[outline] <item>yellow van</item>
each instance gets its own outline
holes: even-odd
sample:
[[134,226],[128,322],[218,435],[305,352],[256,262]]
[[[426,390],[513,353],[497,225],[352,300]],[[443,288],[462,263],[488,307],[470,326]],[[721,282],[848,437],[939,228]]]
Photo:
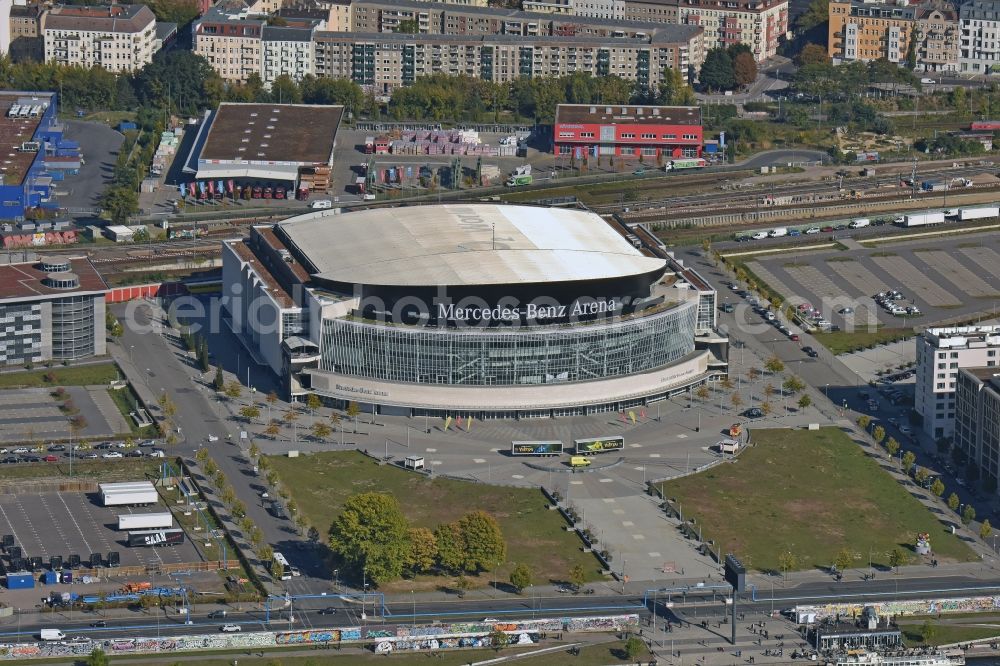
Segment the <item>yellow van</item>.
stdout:
[[572,456],[570,460],[571,467],[585,467],[591,465],[591,460],[584,456]]

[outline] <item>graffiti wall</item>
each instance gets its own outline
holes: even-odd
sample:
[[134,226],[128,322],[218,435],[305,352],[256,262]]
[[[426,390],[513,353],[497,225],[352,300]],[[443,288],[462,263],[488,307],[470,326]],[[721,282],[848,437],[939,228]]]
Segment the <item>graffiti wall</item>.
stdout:
[[77,242],[78,238],[75,230],[64,230],[66,231],[42,232],[23,234],[4,235],[2,239],[4,248],[7,249],[27,247],[37,247],[51,245],[59,245],[72,244]]
[[797,613],[815,613],[817,620],[836,617],[839,613],[841,618],[860,616],[865,607],[870,606],[874,608],[880,617],[893,616],[919,615],[989,611],[1000,609],[1000,596],[986,596],[951,599],[931,599],[888,601],[876,601],[861,604],[850,603],[796,606]]
[[0,644],[0,660],[39,658],[63,658],[88,655],[95,646],[112,655],[228,649],[239,650],[294,645],[311,645],[335,643],[373,643],[376,651],[387,652],[395,650],[435,650],[460,647],[485,647],[490,645],[489,633],[499,630],[511,634],[511,644],[531,644],[546,632],[611,632],[637,627],[639,620],[637,613],[628,615],[559,619],[515,620],[492,623],[472,622],[450,623],[430,626],[388,625],[307,630],[287,632],[254,632],[149,638],[145,637],[93,641],[79,640],[60,642]]

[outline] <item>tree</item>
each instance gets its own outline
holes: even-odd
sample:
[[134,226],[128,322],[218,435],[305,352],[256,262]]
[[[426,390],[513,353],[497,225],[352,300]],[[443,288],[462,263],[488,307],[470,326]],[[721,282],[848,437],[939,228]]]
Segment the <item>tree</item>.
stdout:
[[232,380],[226,384],[223,390],[226,397],[232,400],[238,399],[242,394],[242,386],[238,381]]
[[281,580],[284,574],[284,568],[281,562],[275,559],[272,559],[269,567],[272,575],[273,579],[277,580]]
[[279,480],[279,476],[276,470],[269,470],[266,474],[265,478],[269,485],[273,487],[277,484]]
[[419,33],[419,23],[415,20],[407,19],[405,20],[401,20],[393,30],[394,33],[409,34],[415,34]]
[[363,568],[374,583],[386,582],[401,576],[408,549],[408,526],[397,501],[393,496],[383,493],[369,492],[354,495],[348,498],[343,508],[331,526],[328,540],[333,551],[339,554],[346,564],[359,570]]
[[970,504],[966,504],[962,512],[962,520],[965,525],[969,525],[971,523],[975,520],[976,512],[975,508]]
[[802,66],[813,64],[826,64],[828,61],[827,50],[823,47],[817,44],[807,43],[802,49],[795,59],[797,65]]
[[761,403],[760,407],[762,415],[765,417],[769,416],[773,411],[773,404],[769,401],[766,400]]
[[101,197],[101,207],[108,215],[113,224],[126,224],[131,216],[138,212],[138,195],[133,189],[119,186],[112,186],[107,189]]
[[219,101],[221,79],[205,58],[183,49],[158,52],[151,63],[147,64],[135,78],[135,90],[143,107],[165,109],[187,115],[195,114],[200,108],[214,108]]
[[208,460],[209,456],[208,450],[204,448],[199,448],[195,455],[196,460],[203,464]]
[[315,526],[310,526],[307,531],[307,537],[309,541],[313,544],[318,544],[320,538],[320,534],[318,530]]
[[720,384],[724,390],[732,390],[734,386],[732,379],[727,375],[720,381]]
[[961,503],[959,496],[954,492],[947,498],[947,506],[953,511],[957,511]]
[[786,550],[778,554],[778,559],[779,567],[783,574],[786,575],[788,571],[797,567],[798,563],[797,555],[788,550]]
[[360,407],[356,402],[352,401],[348,404],[346,411],[348,417],[353,418],[357,417],[360,412]]
[[324,422],[318,421],[311,425],[311,433],[314,438],[318,440],[325,440],[330,435],[332,431],[331,427]]
[[695,394],[700,400],[705,401],[709,398],[710,394],[709,389],[703,384],[696,390]]
[[921,627],[921,639],[924,644],[931,644],[936,635],[937,631],[935,626],[930,619],[924,621]]
[[86,660],[86,666],[108,666],[109,662],[109,659],[102,649],[98,648],[94,648],[88,656]]
[[942,496],[945,490],[945,486],[939,477],[932,483],[930,489],[933,494],[938,497]]
[[278,422],[272,420],[267,426],[264,430],[265,435],[272,438],[276,438],[280,431],[280,427]]
[[838,571],[843,572],[849,568],[854,559],[851,552],[848,549],[844,548],[837,553],[834,563]]
[[983,520],[979,531],[979,535],[982,540],[986,540],[990,536],[992,532],[992,527],[990,522],[988,518]]
[[498,651],[506,647],[510,644],[510,636],[502,630],[497,629],[490,633],[490,644]]
[[894,437],[890,436],[887,440],[885,444],[886,450],[890,456],[895,456],[900,449],[900,444]]
[[509,581],[517,593],[521,594],[525,588],[529,587],[532,583],[532,577],[531,570],[524,564],[516,564],[510,574]]
[[252,442],[248,450],[248,453],[251,458],[256,458],[260,455],[260,450],[258,446],[255,442]]
[[759,378],[760,374],[760,370],[755,367],[750,367],[747,371],[747,377],[750,382],[755,382]]
[[892,550],[889,555],[889,564],[898,571],[899,566],[906,564],[909,560],[907,553],[900,548],[897,547]]
[[295,518],[295,523],[298,529],[300,534],[305,533],[308,525],[307,521],[304,515],[298,513]]
[[874,440],[876,444],[881,445],[885,438],[886,434],[884,427],[880,426],[876,426],[873,431],[872,435]]
[[216,370],[215,375],[213,381],[213,387],[215,390],[220,392],[224,390],[225,386],[224,378],[221,366],[216,366]]
[[437,542],[434,533],[428,528],[419,527],[409,529],[409,550],[406,561],[406,569],[412,575],[428,572],[433,568],[438,555]]
[[763,392],[766,398],[769,399],[773,396],[776,390],[772,384],[769,383],[765,385]]
[[463,570],[474,573],[491,569],[506,560],[507,550],[506,542],[498,523],[493,516],[483,511],[473,511],[462,517],[458,522],[463,552]]
[[798,400],[797,404],[800,409],[805,409],[809,407],[812,403],[811,397],[807,394],[803,394]]
[[627,657],[630,662],[636,659],[645,650],[645,644],[639,637],[632,635],[625,641],[624,649]]
[[871,423],[871,417],[867,415],[860,415],[857,421],[859,427],[866,431]]
[[199,367],[202,372],[207,372],[210,368],[208,344],[206,339],[201,338],[198,348],[198,357]]
[[320,397],[316,394],[310,393],[307,397],[306,401],[306,405],[311,411],[314,414],[316,410],[322,407],[322,401]]
[[256,405],[246,405],[241,408],[239,412],[240,416],[248,422],[251,422],[260,416],[260,408]]
[[785,366],[781,359],[775,356],[768,359],[765,365],[765,369],[771,374],[776,374],[782,372],[785,368]]
[[735,77],[732,60],[724,48],[713,48],[707,54],[700,70],[699,80],[708,90],[731,90],[735,85]]
[[909,473],[915,464],[916,456],[913,452],[907,450],[902,456],[901,460],[904,472]]
[[927,468],[923,467],[918,467],[914,473],[914,479],[918,484],[923,485],[930,476],[930,472]]
[[731,396],[731,402],[734,408],[734,409],[738,410],[743,403],[742,398],[739,393],[733,393]]
[[576,564],[569,570],[569,583],[578,591],[584,584],[586,580],[586,572],[581,564]]
[[756,62],[751,53],[744,52],[737,55],[732,62],[734,81],[737,87],[744,88],[749,86],[754,83],[758,74],[758,70]]

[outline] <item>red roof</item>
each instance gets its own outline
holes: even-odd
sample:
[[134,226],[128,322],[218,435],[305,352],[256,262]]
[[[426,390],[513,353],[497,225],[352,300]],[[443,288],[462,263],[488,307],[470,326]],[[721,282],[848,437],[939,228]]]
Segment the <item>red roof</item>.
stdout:
[[60,295],[92,291],[104,291],[108,288],[105,282],[88,259],[84,257],[70,259],[71,271],[78,276],[80,287],[73,289],[56,289],[45,286],[41,281],[48,274],[40,269],[40,263],[7,264],[0,266],[0,299],[21,298],[44,295]]

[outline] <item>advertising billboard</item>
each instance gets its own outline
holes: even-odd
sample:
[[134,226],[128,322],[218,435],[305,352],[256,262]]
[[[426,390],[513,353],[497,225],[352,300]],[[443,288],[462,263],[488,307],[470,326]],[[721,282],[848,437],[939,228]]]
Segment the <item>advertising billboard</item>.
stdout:
[[608,436],[606,437],[579,439],[574,440],[575,447],[577,454],[588,455],[612,451],[624,450],[624,437],[620,436]]
[[129,532],[127,542],[129,547],[178,545],[184,542],[184,533],[182,529],[173,529],[137,531]]
[[563,451],[563,443],[560,441],[512,441],[512,448],[511,453],[515,456],[522,456],[526,455],[535,456],[555,456],[560,455]]

